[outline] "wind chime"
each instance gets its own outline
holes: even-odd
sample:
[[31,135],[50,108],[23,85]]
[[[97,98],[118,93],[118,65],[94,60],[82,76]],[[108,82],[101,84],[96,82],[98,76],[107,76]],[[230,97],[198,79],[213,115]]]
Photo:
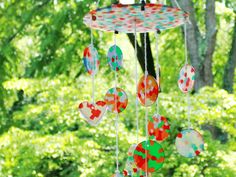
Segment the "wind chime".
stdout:
[[[158,33],[164,30],[182,25],[184,25],[185,43],[185,64],[179,73],[178,85],[181,91],[186,94],[187,108],[188,128],[178,133],[175,142],[176,148],[180,155],[190,158],[194,157],[200,154],[204,148],[204,144],[202,136],[196,130],[192,129],[190,121],[190,93],[194,85],[195,75],[195,69],[188,63],[187,50],[187,30],[188,14],[181,9],[175,0],[177,7],[173,7],[160,4],[146,3],[145,0],[138,4],[130,4],[126,5],[118,3],[104,8],[98,8],[89,12],[84,18],[84,22],[91,30],[91,43],[84,51],[83,59],[87,72],[92,76],[92,102],[86,101],[79,104],[79,110],[89,125],[96,126],[99,124],[107,110],[115,114],[116,140],[116,166],[115,177],[128,176],[142,177],[147,176],[158,170],[163,166],[165,159],[164,149],[161,144],[170,134],[170,125],[167,119],[159,113],[159,103],[158,96],[160,89],[160,68],[158,54]],[[133,33],[135,37],[135,55],[137,58],[137,33],[144,33],[144,50],[145,72],[138,82],[138,68],[137,60],[135,57],[135,68],[136,98],[135,103],[136,111],[137,143],[131,145],[128,151],[128,156],[125,168],[121,174],[118,160],[119,152],[119,144],[118,140],[119,124],[119,113],[125,110],[128,104],[128,97],[126,93],[123,89],[118,87],[117,75],[119,70],[123,67],[123,56],[121,48],[116,45],[116,36],[120,33]],[[98,53],[93,44],[93,38],[92,29],[95,29],[110,32],[114,32],[114,45],[109,48],[107,56],[107,60],[110,67],[114,72],[114,87],[108,90],[103,100],[95,101],[95,76],[99,69],[100,63]],[[152,31],[155,35],[156,41],[156,78],[148,74],[147,65],[147,33]],[[145,116],[146,140],[139,142],[139,121],[138,108],[139,104],[145,107]],[[156,104],[156,113],[150,117],[148,114],[148,108]]]

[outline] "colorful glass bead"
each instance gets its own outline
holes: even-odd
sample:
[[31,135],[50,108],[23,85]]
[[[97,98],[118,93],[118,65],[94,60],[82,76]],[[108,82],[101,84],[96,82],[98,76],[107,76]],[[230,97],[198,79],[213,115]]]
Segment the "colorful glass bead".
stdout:
[[179,74],[178,85],[180,89],[183,93],[187,93],[191,91],[193,88],[195,80],[195,71],[194,67],[188,64],[186,64],[181,70]]
[[[147,75],[147,77],[144,76],[140,79],[137,87],[138,91],[137,95],[138,95],[139,102],[144,106],[150,106],[156,102],[158,95],[158,85],[155,78],[153,76],[149,75]],[[146,87],[146,99],[145,98],[145,82],[147,86]],[[145,102],[145,100],[146,101],[146,105]],[[146,83],[145,81],[146,79]]]
[[127,95],[123,89],[117,87],[116,89],[114,88],[109,89],[107,92],[105,96],[105,101],[108,107],[108,110],[112,112],[117,113],[117,112],[119,113],[125,110],[128,104],[128,99]]
[[153,115],[153,116],[149,118],[148,124],[148,128],[149,138],[153,140],[159,141],[163,141],[164,140],[169,136],[170,130],[170,126],[167,119],[163,116],[157,115]]
[[110,48],[107,55],[108,61],[109,64],[112,70],[117,71],[121,69],[123,64],[123,55],[121,49],[116,45],[114,45],[111,47]]
[[195,130],[191,129],[186,129],[177,134],[176,140],[175,143],[177,150],[179,153],[181,155],[185,157],[192,158],[199,155],[203,150],[204,152],[204,142],[202,137],[200,133]]

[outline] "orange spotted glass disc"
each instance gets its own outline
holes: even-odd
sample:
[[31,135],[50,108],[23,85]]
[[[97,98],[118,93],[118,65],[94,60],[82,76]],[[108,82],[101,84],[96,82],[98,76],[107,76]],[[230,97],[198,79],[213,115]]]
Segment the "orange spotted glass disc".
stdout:
[[118,88],[112,88],[108,90],[105,96],[105,101],[108,107],[108,110],[114,113],[119,113],[125,110],[128,104],[128,98],[126,93],[123,89],[116,87]]
[[149,118],[148,124],[148,128],[149,138],[153,140],[159,141],[163,141],[167,138],[168,138],[170,131],[170,126],[167,119],[163,116],[156,114]]
[[[148,74],[147,78],[144,76],[140,79],[137,87],[138,89],[138,93],[137,93],[139,101],[142,105],[147,107],[150,106],[156,102],[158,95],[158,85],[155,78],[153,76],[149,75]],[[146,100],[145,99],[145,82],[146,84]],[[145,100],[146,102],[146,104],[145,105]],[[146,79],[146,82],[145,81]]]

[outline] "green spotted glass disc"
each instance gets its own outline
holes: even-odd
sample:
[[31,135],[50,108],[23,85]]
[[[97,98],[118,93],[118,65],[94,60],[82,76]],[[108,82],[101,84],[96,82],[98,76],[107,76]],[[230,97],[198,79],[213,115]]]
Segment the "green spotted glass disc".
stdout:
[[157,142],[152,140],[147,140],[149,141],[144,141],[138,144],[134,152],[134,160],[137,167],[146,172],[150,172],[151,173],[156,171],[162,167],[165,159],[164,154],[164,150],[161,145]]
[[114,46],[111,46],[109,50],[107,55],[108,61],[108,63],[112,70],[117,71],[121,69],[123,64],[123,54],[121,50],[117,45],[112,45]]

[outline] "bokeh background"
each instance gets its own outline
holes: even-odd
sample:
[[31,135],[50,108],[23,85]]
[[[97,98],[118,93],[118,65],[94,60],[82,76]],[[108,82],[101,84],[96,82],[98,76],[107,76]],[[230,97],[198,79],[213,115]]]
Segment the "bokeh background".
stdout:
[[[91,100],[91,78],[86,72],[82,62],[83,51],[90,43],[90,30],[82,23],[83,16],[90,10],[96,8],[96,2],[88,0],[0,0],[0,177],[109,177],[115,172],[115,114],[107,113],[98,127],[90,127],[81,117],[77,108],[80,101]],[[171,136],[162,143],[165,150],[166,159],[163,168],[151,176],[156,177],[172,176],[177,177],[229,177],[236,176],[236,80],[235,76],[236,54],[236,5],[234,0],[179,0],[181,6],[187,10],[192,9],[191,15],[196,20],[190,19],[197,29],[188,29],[188,33],[195,32],[198,43],[198,57],[194,59],[191,50],[188,55],[197,69],[198,75],[197,82],[201,83],[191,94],[191,121],[193,128],[197,130],[203,135],[205,143],[205,151],[198,158],[188,159],[180,156],[177,152],[174,144],[177,133],[187,127],[187,107],[186,96],[179,91],[177,83],[178,74],[184,63],[184,44],[183,31],[181,27],[162,32],[159,36],[159,58],[161,69],[161,85],[162,91],[159,96],[160,113],[168,118],[171,125]],[[119,86],[127,92],[129,99],[129,104],[126,110],[120,114],[119,137],[120,154],[119,158],[120,168],[122,172],[126,161],[128,148],[132,143],[136,143],[135,92],[135,64],[134,49],[129,40],[133,38],[124,34],[117,34],[117,43],[124,52],[124,68],[119,71],[118,80]],[[113,43],[113,33],[93,31],[95,45],[99,52],[101,63],[99,72],[96,76],[96,87],[95,100],[103,99],[108,89],[114,86],[114,74],[108,66],[106,56],[108,49]],[[155,37],[151,32],[148,37],[150,42],[148,60],[155,64]],[[139,104],[140,140],[145,139],[144,110]],[[138,36],[139,49],[143,50],[142,41],[143,35]],[[100,2],[100,6],[110,5],[111,1],[105,0]],[[143,75],[142,68],[138,65],[138,79]],[[155,105],[148,110],[150,115],[155,113]],[[210,26],[206,19],[215,19]],[[190,45],[194,45],[194,41],[188,41]],[[147,68],[152,69],[151,63]],[[174,2],[166,1],[170,5]],[[217,30],[211,33],[212,28]]]

